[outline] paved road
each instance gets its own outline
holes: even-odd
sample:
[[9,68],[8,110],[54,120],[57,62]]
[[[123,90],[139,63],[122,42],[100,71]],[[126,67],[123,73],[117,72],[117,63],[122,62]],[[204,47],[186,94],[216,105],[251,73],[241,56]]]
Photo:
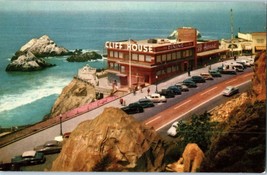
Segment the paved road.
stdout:
[[[9,162],[11,157],[20,154],[25,151],[30,150],[35,146],[43,143],[48,140],[54,139],[54,137],[60,134],[60,125],[55,125],[51,127],[20,140],[1,148],[0,151],[0,161]],[[83,121],[94,118],[103,112],[104,107],[121,107],[120,102],[119,104],[119,99],[117,99],[100,107],[79,116],[63,122],[63,133],[72,131],[77,125]],[[173,78],[164,82],[157,84],[158,89],[162,89],[181,81],[188,77],[187,73]],[[144,88],[142,93],[137,91],[136,95],[130,94],[126,95],[124,98],[127,104],[134,102],[138,100],[146,95],[146,88]],[[208,67],[200,69],[194,70],[191,72],[191,76],[194,75],[199,75],[199,73],[208,71]],[[156,85],[152,85],[149,87],[152,93],[156,90]],[[222,63],[217,63],[212,65],[212,68],[214,68],[222,65]],[[222,78],[228,77],[230,75],[226,75]],[[196,89],[197,92],[200,89]],[[168,106],[165,106],[165,110],[166,108]],[[241,59],[243,58],[238,58]],[[161,108],[156,108],[159,109]]]
[[203,91],[201,91],[194,95],[189,97],[177,104],[158,113],[154,116],[144,121],[145,124],[149,126],[153,126],[156,131],[157,131],[175,121],[181,118],[185,115],[189,113],[193,110],[213,99],[219,96],[221,96],[221,92],[228,86],[236,86],[245,82],[246,82],[250,81],[253,74],[252,72],[248,72],[234,77],[228,80],[227,80],[215,85],[208,88]]

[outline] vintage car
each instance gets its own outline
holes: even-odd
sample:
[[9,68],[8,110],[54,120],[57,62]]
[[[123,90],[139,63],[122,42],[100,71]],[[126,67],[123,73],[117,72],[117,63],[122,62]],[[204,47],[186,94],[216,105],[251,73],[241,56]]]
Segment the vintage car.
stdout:
[[227,88],[222,92],[223,96],[228,96],[228,97],[233,95],[239,92],[239,89],[237,87],[231,86],[227,86],[229,87],[225,87]]
[[16,156],[11,159],[11,163],[14,163],[12,164],[23,166],[37,164],[41,164],[45,162],[46,160],[45,155],[44,157],[44,153],[35,151],[31,150],[33,151],[27,151],[25,152],[21,155]]
[[133,114],[137,113],[144,112],[144,109],[143,108],[139,103],[135,102],[136,103],[131,103],[127,106],[121,108],[125,113],[129,114]]
[[154,107],[155,106],[153,102],[149,99],[145,98],[143,98],[138,101],[138,102],[143,108]]
[[150,95],[149,95],[144,98],[150,99],[153,103],[167,102],[167,101],[166,97],[161,95],[157,93],[155,93]]
[[51,140],[46,142],[42,145],[36,146],[34,149],[35,151],[44,153],[45,154],[50,154],[59,153],[61,151],[62,147],[62,142],[60,142],[56,140]]

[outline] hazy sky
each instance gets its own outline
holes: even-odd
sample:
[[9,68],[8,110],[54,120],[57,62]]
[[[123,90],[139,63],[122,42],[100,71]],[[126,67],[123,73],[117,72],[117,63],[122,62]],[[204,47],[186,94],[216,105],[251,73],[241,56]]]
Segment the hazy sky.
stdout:
[[89,11],[110,10],[127,10],[131,9],[142,10],[156,10],[160,11],[162,9],[166,10],[167,9],[178,8],[182,10],[184,9],[189,10],[197,10],[216,9],[221,9],[225,6],[229,11],[229,8],[240,10],[245,10],[250,7],[254,6],[265,9],[263,2],[249,1],[245,3],[241,1],[237,2],[238,1],[232,2],[209,2],[179,2],[170,0],[167,2],[161,2],[157,0],[149,1],[130,1],[125,0],[113,1],[94,1],[84,0],[80,1],[68,0],[23,0],[0,0],[0,11],[68,11],[86,11],[91,10]]

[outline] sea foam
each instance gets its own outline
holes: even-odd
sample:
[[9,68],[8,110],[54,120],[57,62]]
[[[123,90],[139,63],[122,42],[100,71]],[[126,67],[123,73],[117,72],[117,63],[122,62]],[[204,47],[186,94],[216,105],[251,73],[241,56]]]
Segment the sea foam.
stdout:
[[66,79],[59,79],[52,81],[50,80],[52,79],[48,79],[44,81],[38,86],[30,88],[32,89],[25,90],[21,93],[17,93],[15,92],[12,94],[2,94],[4,95],[0,97],[0,112],[8,111],[27,104],[32,103],[45,97],[56,94],[60,94],[62,90],[67,84],[70,81]]

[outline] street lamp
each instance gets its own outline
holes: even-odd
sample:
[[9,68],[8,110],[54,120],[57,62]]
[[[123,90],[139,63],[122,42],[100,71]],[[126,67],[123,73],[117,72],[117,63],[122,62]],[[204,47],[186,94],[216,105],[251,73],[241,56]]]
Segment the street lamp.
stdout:
[[59,119],[60,117],[60,135],[62,136],[63,135],[62,130],[62,115],[61,113]]
[[157,94],[158,90],[157,86],[158,82],[157,83],[158,76],[156,76],[156,91],[155,91]]

